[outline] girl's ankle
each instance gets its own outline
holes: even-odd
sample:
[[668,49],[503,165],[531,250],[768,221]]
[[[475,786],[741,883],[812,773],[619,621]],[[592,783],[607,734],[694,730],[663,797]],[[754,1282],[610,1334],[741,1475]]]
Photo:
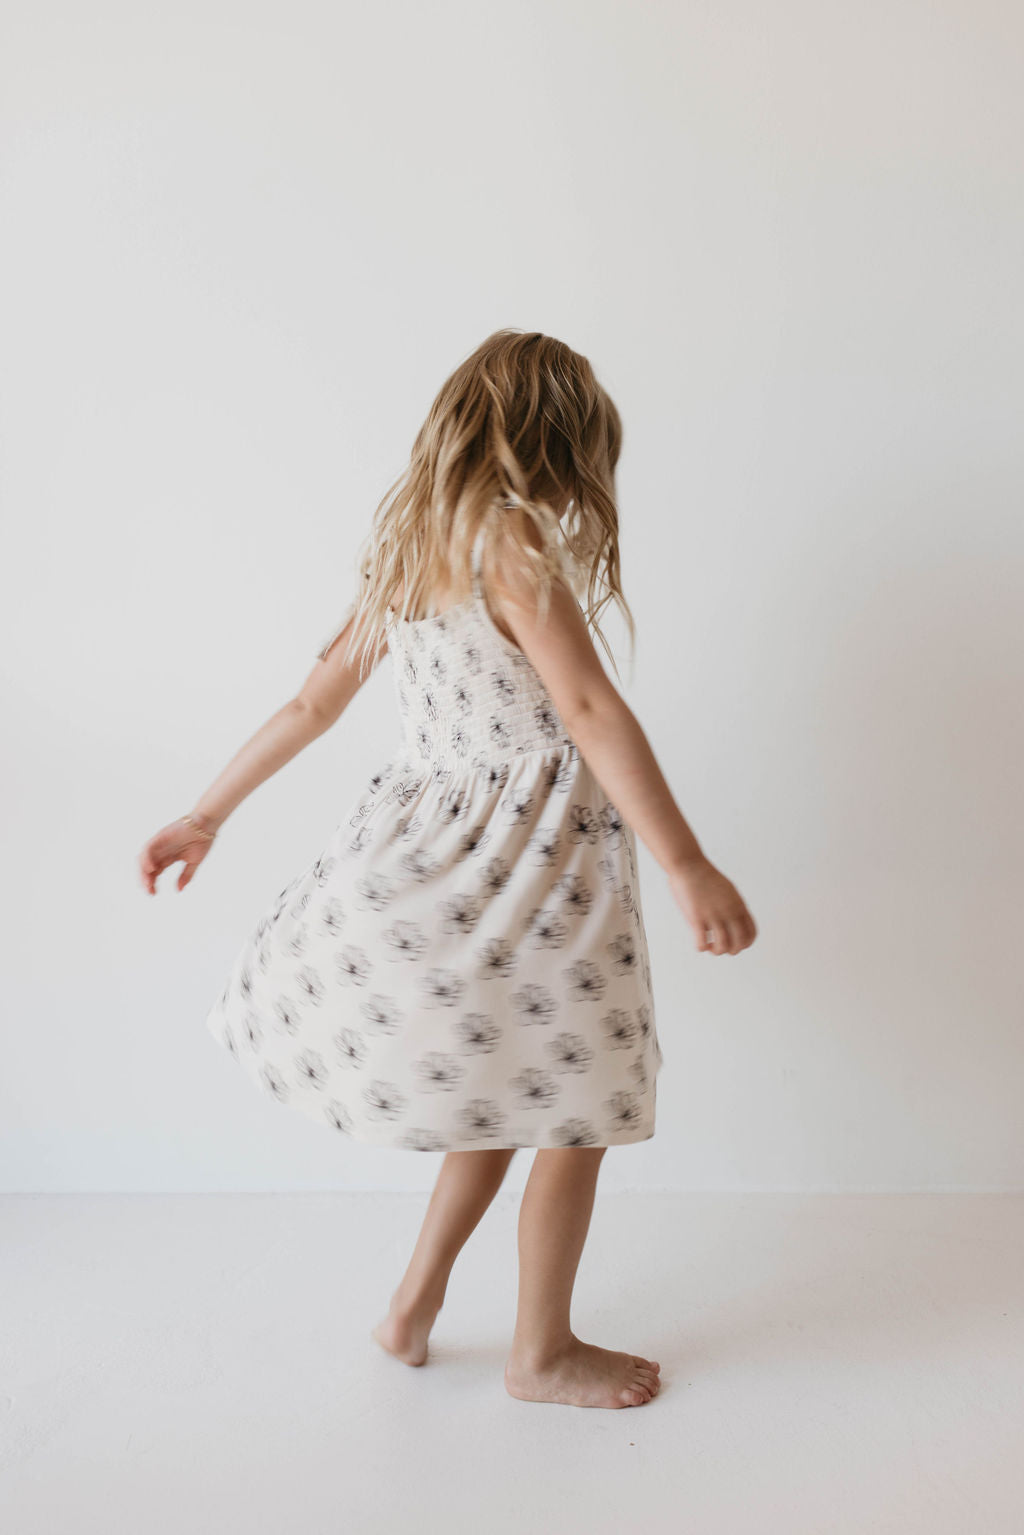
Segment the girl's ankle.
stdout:
[[568,1353],[578,1341],[572,1332],[568,1331],[563,1335],[553,1336],[541,1339],[520,1337],[514,1335],[510,1349],[509,1362],[519,1367],[534,1370],[549,1368]]
[[439,1295],[435,1292],[404,1293],[398,1289],[391,1298],[391,1307],[396,1314],[404,1316],[419,1315],[432,1311],[438,1312],[444,1304],[444,1293]]

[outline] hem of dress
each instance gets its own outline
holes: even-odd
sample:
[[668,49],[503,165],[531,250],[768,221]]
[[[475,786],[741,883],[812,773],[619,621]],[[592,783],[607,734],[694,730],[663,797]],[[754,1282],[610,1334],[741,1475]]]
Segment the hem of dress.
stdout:
[[[297,1113],[346,1140],[398,1150],[422,1153],[446,1154],[450,1151],[474,1150],[591,1149],[637,1144],[653,1138],[657,1125],[652,1125],[639,1132],[607,1139],[565,1144],[545,1139],[518,1139],[513,1142],[498,1136],[452,1139],[452,1143],[440,1146],[415,1145],[404,1142],[400,1135],[374,1136],[364,1128],[344,1127],[314,1113],[312,1104],[279,1098],[260,1083],[236,1049],[228,1045],[219,1027],[223,1015],[216,1003],[206,1015],[204,1021],[207,1034],[235,1063],[266,1100]],[[444,1141],[451,1139],[443,1131],[434,1132]]]
[[[427,1147],[404,1144],[400,1139],[386,1139],[370,1136],[355,1130],[336,1130],[339,1137],[364,1144],[405,1151],[426,1152],[441,1156],[449,1151],[475,1150],[610,1149],[620,1146],[641,1143],[654,1137],[654,1128],[642,1134],[624,1136],[611,1141],[599,1140],[566,1145],[546,1140],[519,1140],[512,1142],[495,1137],[480,1138],[473,1140],[460,1140],[444,1147]],[[325,1128],[334,1128],[326,1123]]]

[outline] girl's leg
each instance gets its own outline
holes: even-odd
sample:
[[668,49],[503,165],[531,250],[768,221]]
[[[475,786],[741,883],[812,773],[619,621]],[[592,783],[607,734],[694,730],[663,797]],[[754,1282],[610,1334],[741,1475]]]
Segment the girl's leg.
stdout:
[[495,1196],[515,1154],[515,1147],[448,1152],[443,1161],[409,1265],[391,1300],[389,1313],[372,1331],[373,1338],[409,1365],[422,1365],[427,1358],[429,1333],[443,1302],[454,1261]]
[[570,1307],[575,1278],[591,1218],[598,1174],[606,1147],[538,1148],[522,1199],[518,1228],[519,1266],[518,1311],[510,1356],[505,1368],[505,1385],[510,1394],[523,1399],[602,1407],[642,1406],[659,1391],[658,1363],[641,1356],[609,1350],[581,1342],[570,1329]]

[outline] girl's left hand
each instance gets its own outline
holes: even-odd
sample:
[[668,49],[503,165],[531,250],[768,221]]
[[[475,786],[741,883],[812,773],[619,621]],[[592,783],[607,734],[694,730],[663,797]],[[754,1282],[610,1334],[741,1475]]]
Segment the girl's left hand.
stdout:
[[[156,893],[156,879],[169,866],[182,860],[185,865],[177,880],[177,888],[180,893],[188,884],[213,845],[213,838],[203,837],[198,829],[180,820],[174,820],[151,837],[139,854],[139,869],[143,885],[151,895]],[[214,833],[216,828],[211,825],[207,828]]]
[[757,927],[745,902],[734,884],[706,858],[702,857],[669,875],[669,884],[673,897],[692,928],[697,951],[734,955],[749,947],[757,937]]

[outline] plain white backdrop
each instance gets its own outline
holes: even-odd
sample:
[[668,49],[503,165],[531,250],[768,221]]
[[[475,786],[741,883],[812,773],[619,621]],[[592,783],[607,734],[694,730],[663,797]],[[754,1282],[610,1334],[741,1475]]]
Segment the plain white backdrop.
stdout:
[[1022,377],[1021,12],[1009,3],[762,4],[484,3],[43,4],[4,5],[0,270],[4,549],[0,594],[4,738],[2,1188],[13,1191],[427,1189],[439,1158],[351,1143],[256,1093],[202,1023],[237,949],[280,887],[313,857],[398,735],[387,661],[336,726],[238,809],[184,895],[167,872],[151,899],[135,865],[145,838],[195,800],[245,738],[299,687],[352,592],[355,553],[443,378],[483,337],[505,324],[554,333],[590,357],[626,424],[619,480],[624,584],[640,630],[632,673],[621,623],[609,616],[627,696],[706,852],[739,884],[761,932],[741,957],[700,956],[646,848],[640,868],[663,1054],[656,1137],[604,1159],[604,1190],[1020,1190],[1022,830]]

